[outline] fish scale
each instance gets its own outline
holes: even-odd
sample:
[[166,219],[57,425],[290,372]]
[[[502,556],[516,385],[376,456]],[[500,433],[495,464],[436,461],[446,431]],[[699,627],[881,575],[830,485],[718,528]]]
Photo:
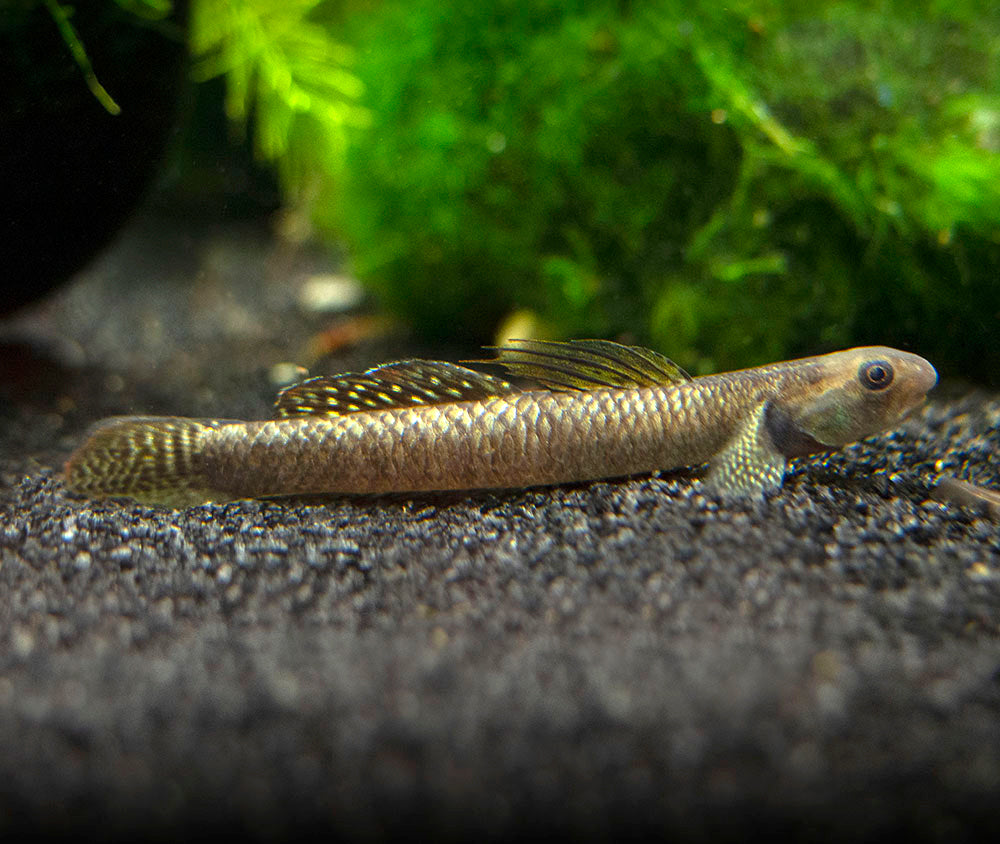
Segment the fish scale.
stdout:
[[[881,347],[870,347],[693,379],[657,353],[600,341],[581,341],[581,366],[573,368],[575,344],[532,342],[499,350],[498,362],[516,376],[533,377],[543,385],[526,388],[452,364],[430,361],[397,362],[359,374],[313,379],[283,392],[278,402],[279,418],[252,422],[129,417],[102,422],[67,462],[66,477],[70,490],[89,496],[127,496],[178,507],[210,500],[304,494],[352,494],[538,486],[622,476],[710,463],[708,483],[723,494],[758,494],[781,485],[788,458],[834,449],[887,428],[918,403],[937,380],[932,366],[917,355]],[[400,406],[384,406],[395,393]],[[872,385],[874,375],[889,381]]]

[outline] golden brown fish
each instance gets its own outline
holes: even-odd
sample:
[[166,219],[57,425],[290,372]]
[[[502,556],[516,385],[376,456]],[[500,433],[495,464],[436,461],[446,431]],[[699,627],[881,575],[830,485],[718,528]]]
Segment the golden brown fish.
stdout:
[[691,378],[663,355],[602,340],[561,342],[519,341],[498,349],[496,362],[512,374],[533,380],[538,386],[518,387],[505,380],[450,363],[414,360],[380,366],[363,373],[311,379],[284,391],[276,402],[277,418],[251,422],[171,417],[120,417],[99,423],[65,465],[68,488],[87,496],[123,496],[170,506],[192,505],[211,500],[303,494],[374,493],[534,486],[622,476],[709,463],[708,483],[725,494],[756,495],[781,485],[788,458],[832,450],[889,428],[923,400],[938,378],[932,365],[916,355],[883,347],[865,347],[729,373]]

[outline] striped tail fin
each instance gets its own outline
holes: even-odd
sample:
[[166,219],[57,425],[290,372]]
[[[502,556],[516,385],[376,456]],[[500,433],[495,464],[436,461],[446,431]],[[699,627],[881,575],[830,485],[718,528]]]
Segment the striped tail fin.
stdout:
[[176,507],[188,506],[231,497],[213,490],[205,472],[203,454],[205,435],[221,424],[214,420],[200,420],[175,417],[116,417],[97,424],[65,465],[66,484],[71,491],[90,497],[130,497],[145,503]]

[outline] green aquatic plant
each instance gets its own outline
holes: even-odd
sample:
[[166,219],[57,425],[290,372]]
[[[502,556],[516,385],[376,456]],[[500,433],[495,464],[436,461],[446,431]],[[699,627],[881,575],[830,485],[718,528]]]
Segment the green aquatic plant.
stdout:
[[991,272],[1000,256],[1000,14],[967,1],[883,0],[876,4],[830,0],[743,0],[730,4],[660,0],[639,4],[609,0],[495,0],[489,4],[449,0],[193,0],[190,36],[197,78],[226,77],[228,114],[240,126],[252,119],[259,153],[276,164],[292,202],[306,203],[319,229],[348,242],[355,272],[394,311],[427,335],[488,339],[507,313],[529,308],[554,335],[628,337],[653,344],[697,372],[861,342],[885,342],[912,348],[980,376],[999,371],[1000,290]]
[[347,233],[356,270],[395,309],[428,333],[486,336],[512,308],[531,307],[558,335],[626,335],[651,342],[697,371],[864,341],[895,342],[979,372],[1000,371],[996,334],[1000,294],[991,272],[1000,242],[1000,13],[976,11],[974,4],[741,1],[737,3],[504,2],[485,4],[411,0],[384,4],[355,17],[351,31],[372,125],[353,135],[335,215],[338,233]]
[[311,196],[319,203],[340,173],[349,129],[367,125],[367,110],[357,102],[364,88],[352,69],[353,49],[332,34],[321,0],[193,0],[191,13],[190,43],[195,62],[193,72],[197,81],[222,76],[226,80],[226,113],[237,126],[245,126],[252,115],[256,147],[262,158],[275,164],[292,199],[301,203]]
[[[84,45],[72,23],[74,4],[61,2],[57,0],[41,0],[50,14],[66,46],[80,70],[88,87],[94,96],[110,114],[116,115],[122,112],[118,104],[100,82],[94,70]],[[114,0],[122,9],[146,20],[162,20],[171,13],[173,6],[171,0]]]

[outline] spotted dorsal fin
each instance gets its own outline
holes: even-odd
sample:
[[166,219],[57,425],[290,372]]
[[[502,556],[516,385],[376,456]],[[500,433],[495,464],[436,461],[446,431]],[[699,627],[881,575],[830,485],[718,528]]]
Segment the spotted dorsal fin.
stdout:
[[447,362],[419,360],[410,360],[378,366],[364,372],[315,377],[283,390],[275,403],[276,414],[280,417],[337,414],[463,401],[470,401],[517,392],[518,388],[503,379]]
[[502,366],[512,375],[529,378],[549,388],[559,390],[588,390],[604,388],[626,388],[647,387],[690,380],[690,376],[666,357],[648,349],[601,340],[545,341],[533,340],[512,340],[510,345],[496,347],[497,358],[494,362]]

